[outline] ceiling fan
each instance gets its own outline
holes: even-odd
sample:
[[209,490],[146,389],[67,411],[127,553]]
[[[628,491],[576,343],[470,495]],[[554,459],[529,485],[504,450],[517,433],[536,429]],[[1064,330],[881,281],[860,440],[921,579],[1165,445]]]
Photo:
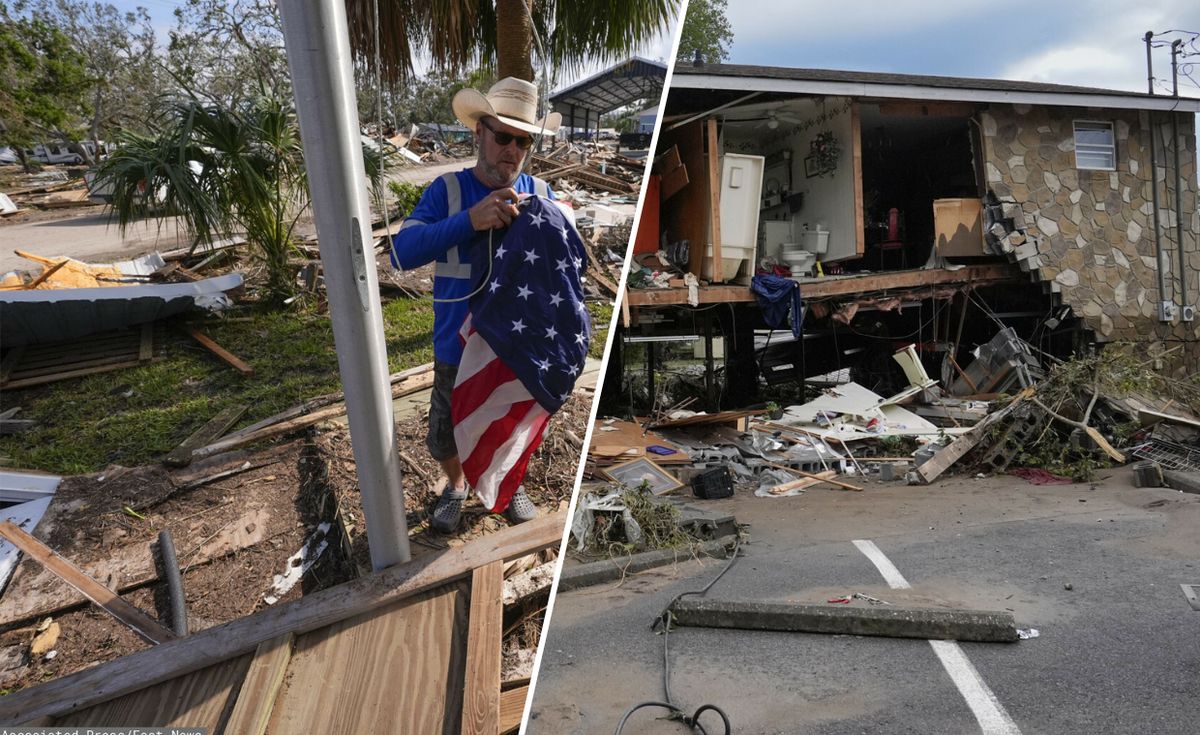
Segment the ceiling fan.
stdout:
[[734,119],[726,118],[730,122],[736,122],[740,123],[757,122],[755,128],[765,127],[771,130],[777,129],[781,122],[793,124],[801,124],[803,121],[785,112],[779,112],[775,110],[768,110],[766,117],[758,117]]

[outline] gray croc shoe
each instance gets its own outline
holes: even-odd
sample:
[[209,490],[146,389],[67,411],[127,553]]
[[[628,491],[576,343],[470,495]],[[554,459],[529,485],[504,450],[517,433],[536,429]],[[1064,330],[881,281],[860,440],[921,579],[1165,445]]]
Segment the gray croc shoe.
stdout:
[[512,498],[508,507],[504,513],[509,522],[513,524],[518,524],[533,520],[537,517],[537,509],[525,492],[523,485],[518,487]]
[[436,531],[447,534],[454,532],[458,526],[462,513],[462,506],[468,495],[466,490],[456,492],[446,487],[440,496],[430,516],[430,525]]

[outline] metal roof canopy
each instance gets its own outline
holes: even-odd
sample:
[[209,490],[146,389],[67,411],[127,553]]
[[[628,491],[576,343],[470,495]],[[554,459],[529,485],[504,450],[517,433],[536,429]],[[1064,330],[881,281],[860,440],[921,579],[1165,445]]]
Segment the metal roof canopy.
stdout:
[[1200,112],[1200,99],[1021,81],[774,67],[712,64],[697,66],[677,65],[673,81],[668,113],[675,114],[686,111],[677,107],[674,90],[695,90],[707,99],[710,107],[720,103],[710,95],[717,90],[743,95],[755,91],[780,94],[807,94],[894,99],[1003,103],[1047,104],[1060,106]]
[[563,124],[570,127],[598,127],[600,115],[649,97],[658,97],[665,82],[667,71],[666,64],[635,56],[550,95],[551,110],[560,112],[563,116]]

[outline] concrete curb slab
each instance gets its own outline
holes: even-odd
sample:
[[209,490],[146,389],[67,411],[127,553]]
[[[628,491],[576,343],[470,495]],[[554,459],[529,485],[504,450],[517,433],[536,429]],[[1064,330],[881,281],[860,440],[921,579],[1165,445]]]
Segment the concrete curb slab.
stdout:
[[984,642],[1015,642],[1018,638],[1014,617],[1008,612],[895,607],[891,606],[866,607],[737,601],[699,598],[686,598],[676,602],[672,609],[675,624],[682,626],[732,628],[754,630],[876,636]]
[[[688,551],[672,549],[666,549],[635,554],[629,557],[592,562],[563,570],[558,583],[558,591],[567,591],[621,578],[622,576],[677,562],[690,560],[694,556]],[[696,555],[705,555],[716,558],[727,558],[728,552],[733,546],[736,540],[736,535],[727,535],[700,545],[696,550]]]

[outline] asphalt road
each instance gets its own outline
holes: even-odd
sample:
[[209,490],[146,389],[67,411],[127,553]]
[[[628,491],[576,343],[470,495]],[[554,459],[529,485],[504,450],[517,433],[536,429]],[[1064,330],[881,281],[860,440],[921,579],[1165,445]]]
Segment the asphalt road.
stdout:
[[[714,504],[751,523],[750,540],[737,564],[709,591],[709,597],[755,600],[821,602],[856,591],[896,603],[1012,611],[1020,627],[1038,628],[1040,637],[1012,644],[957,644],[1008,719],[981,723],[928,641],[682,628],[670,636],[673,696],[689,710],[710,702],[729,713],[735,733],[1195,733],[1200,715],[1200,614],[1188,608],[1178,584],[1200,582],[1200,495],[1132,488],[1129,471],[1122,469],[1094,488],[1087,485],[1036,487],[1014,478],[948,480],[927,488],[872,483],[863,494],[818,488],[792,499],[739,498]],[[663,639],[649,630],[650,622],[677,593],[703,587],[723,563],[709,560],[633,577],[618,587],[611,584],[556,597],[527,733],[608,733],[635,702],[662,698]],[[875,565],[851,541],[870,538],[913,587],[909,590],[891,589]],[[643,709],[624,730],[626,734],[688,732],[682,725],[655,719],[656,711]],[[709,734],[723,731],[717,720],[707,720]]]
[[[68,256],[88,262],[110,262],[129,259],[157,250],[163,251],[189,244],[190,240],[182,236],[174,220],[167,220],[161,228],[153,221],[136,223],[123,236],[105,213],[90,212],[84,215],[72,215],[69,210],[62,210],[64,216],[60,219],[18,224],[0,224],[0,274],[16,269],[28,269],[31,263],[13,253],[17,249],[48,257]],[[389,179],[414,183],[425,183],[448,171],[458,170],[471,163],[461,160],[438,165],[402,168],[388,174]],[[316,233],[310,220],[297,229],[299,234]]]

